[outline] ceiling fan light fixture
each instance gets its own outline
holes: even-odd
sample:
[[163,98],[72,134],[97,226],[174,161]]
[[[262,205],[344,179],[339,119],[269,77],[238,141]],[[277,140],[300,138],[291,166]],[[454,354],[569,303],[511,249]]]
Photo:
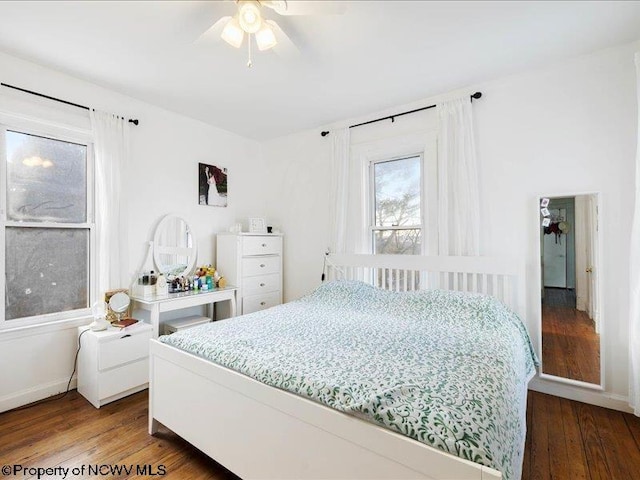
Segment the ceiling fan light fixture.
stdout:
[[261,27],[263,23],[258,2],[250,1],[240,2],[239,7],[239,22],[242,29],[248,33],[256,33]]
[[233,16],[235,17],[230,18],[222,31],[221,38],[234,47],[238,48],[242,45],[244,37],[244,31],[241,27],[237,16]]
[[262,28],[256,32],[255,37],[258,48],[261,51],[267,50],[275,46],[277,42],[273,29],[265,22],[263,22]]

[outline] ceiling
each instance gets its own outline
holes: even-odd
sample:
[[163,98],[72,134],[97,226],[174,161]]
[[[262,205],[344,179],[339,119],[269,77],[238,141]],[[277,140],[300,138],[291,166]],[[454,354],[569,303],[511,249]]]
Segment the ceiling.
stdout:
[[347,1],[345,14],[285,17],[268,12],[299,46],[299,57],[280,57],[272,51],[254,53],[253,68],[246,68],[247,50],[237,50],[216,38],[195,39],[222,15],[232,15],[236,8],[232,1],[27,2],[0,2],[0,50],[253,139],[263,140],[361,115],[604,48],[637,40],[640,36],[640,2],[579,2],[575,1],[505,2]]

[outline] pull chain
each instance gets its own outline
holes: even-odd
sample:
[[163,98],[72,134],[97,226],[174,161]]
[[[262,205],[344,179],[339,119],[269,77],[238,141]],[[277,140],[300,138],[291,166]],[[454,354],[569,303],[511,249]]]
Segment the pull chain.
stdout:
[[250,68],[252,67],[251,50],[251,35],[249,32],[248,37],[248,58],[247,67]]

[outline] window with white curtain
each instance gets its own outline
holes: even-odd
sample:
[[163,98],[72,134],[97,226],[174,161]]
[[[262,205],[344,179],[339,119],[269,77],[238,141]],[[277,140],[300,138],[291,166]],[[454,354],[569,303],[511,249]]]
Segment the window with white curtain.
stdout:
[[2,276],[3,289],[0,327],[7,328],[55,321],[87,314],[92,297],[93,274],[92,257],[94,250],[93,189],[93,151],[89,141],[37,126],[31,129],[22,124],[19,128],[0,124],[0,155],[2,171],[2,233],[0,238],[2,249]]
[[370,220],[371,252],[375,254],[405,254],[420,255],[423,251],[423,210],[424,202],[422,170],[422,154],[418,154],[400,158],[377,160],[370,163],[369,172]]

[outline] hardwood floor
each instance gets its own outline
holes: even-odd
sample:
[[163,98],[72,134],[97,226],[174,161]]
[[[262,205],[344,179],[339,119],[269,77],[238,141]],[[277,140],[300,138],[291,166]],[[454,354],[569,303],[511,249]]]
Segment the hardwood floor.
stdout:
[[522,480],[543,480],[547,479],[570,480],[586,479],[595,480],[631,480],[640,478],[640,418],[633,415],[534,392],[529,392],[527,415],[528,432],[524,457]]
[[[96,409],[74,390],[63,399],[41,404],[27,409],[0,414],[0,466],[18,464],[35,467],[80,467],[84,465],[134,465],[131,474],[90,476],[85,474],[71,478],[148,478],[152,475],[136,475],[136,465],[149,465],[158,478],[169,479],[201,479],[234,480],[238,478],[172,432],[162,428],[155,437],[147,434],[147,392],[141,392]],[[159,476],[161,465],[166,469],[166,475]],[[23,479],[38,477],[20,475],[15,477]]]
[[542,333],[543,339],[542,360],[544,373],[573,379],[596,384],[600,384],[600,337],[595,331],[593,322],[586,313],[571,307],[550,305],[545,302],[542,307]]
[[[74,390],[66,398],[35,406],[27,409],[0,414],[0,466],[19,464],[32,467],[80,467],[84,465],[134,465],[132,474],[92,476],[95,478],[144,478],[152,475],[136,475],[135,465],[149,465],[157,475],[162,464],[167,474],[158,478],[234,480],[239,478],[163,427],[155,438],[147,434],[147,392],[141,392],[96,410]],[[631,480],[640,478],[640,417],[529,391],[527,417],[528,430],[523,465],[523,480],[544,480],[548,479]],[[36,476],[21,475],[7,478],[36,478]],[[86,475],[71,478],[90,478]],[[42,478],[63,478],[51,476]]]

